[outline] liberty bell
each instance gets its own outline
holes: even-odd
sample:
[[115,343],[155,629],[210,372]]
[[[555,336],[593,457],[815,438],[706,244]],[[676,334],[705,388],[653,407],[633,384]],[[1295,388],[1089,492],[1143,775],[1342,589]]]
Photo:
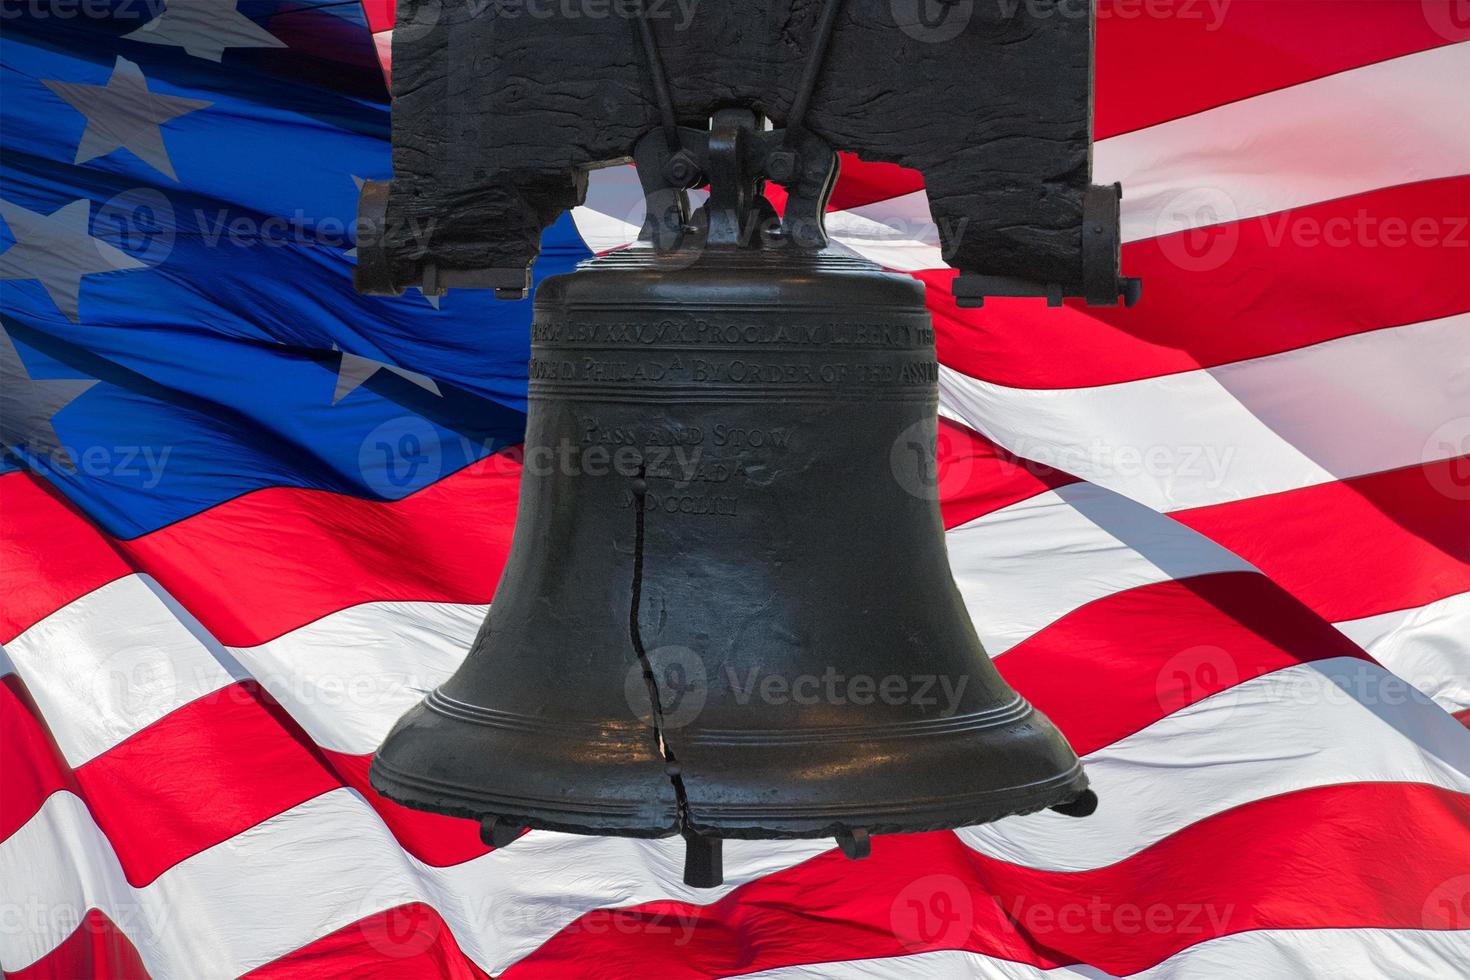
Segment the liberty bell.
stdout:
[[[647,212],[640,242],[543,281],[535,293],[525,462],[513,545],[487,618],[462,668],[401,719],[373,758],[371,784],[385,796],[414,808],[479,820],[487,842],[509,845],[523,828],[647,838],[681,835],[687,843],[685,877],[689,885],[718,885],[723,838],[833,838],[850,858],[867,854],[872,836],[968,826],[1049,808],[1083,817],[1097,805],[1079,760],[1057,729],[999,677],[978,638],[950,573],[934,476],[938,365],[922,284],[831,247],[822,222],[838,161],[833,149],[808,131],[772,128],[751,108],[718,109],[707,130],[675,125],[650,130],[634,148]],[[786,191],[779,216],[765,191],[777,179]],[[689,190],[709,184],[708,201],[692,210]]]

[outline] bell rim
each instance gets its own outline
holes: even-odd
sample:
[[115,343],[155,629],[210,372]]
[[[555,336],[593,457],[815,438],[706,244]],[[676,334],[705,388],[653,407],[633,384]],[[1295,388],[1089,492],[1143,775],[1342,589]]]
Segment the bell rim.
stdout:
[[[578,835],[657,839],[690,833],[709,838],[751,840],[793,840],[832,837],[860,827],[875,835],[940,831],[987,824],[1007,817],[1024,815],[1073,802],[1089,790],[1090,781],[1079,759],[1061,773],[1030,783],[917,800],[904,798],[879,804],[850,805],[838,804],[808,805],[788,802],[775,807],[723,807],[703,801],[681,819],[673,799],[667,802],[668,822],[649,819],[649,808],[659,809],[658,800],[580,802],[567,798],[533,800],[474,791],[463,785],[405,773],[375,755],[368,776],[372,788],[392,801],[416,810],[481,821],[492,818],[510,825]],[[590,818],[586,823],[574,818],[580,813]],[[901,813],[909,819],[893,819]]]

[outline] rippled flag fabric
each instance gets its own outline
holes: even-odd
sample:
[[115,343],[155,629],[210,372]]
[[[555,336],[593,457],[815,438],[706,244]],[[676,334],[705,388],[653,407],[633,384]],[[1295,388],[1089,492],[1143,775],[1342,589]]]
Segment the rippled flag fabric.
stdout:
[[[879,839],[869,860],[851,863],[823,842],[730,842],[722,889],[685,889],[678,842],[584,838],[534,831],[501,852],[480,845],[474,825],[397,808],[366,786],[367,757],[395,718],[458,665],[491,599],[513,527],[530,306],[457,291],[439,301],[358,297],[350,286],[357,183],[389,176],[385,6],[240,0],[126,0],[76,5],[38,2],[4,8],[0,116],[0,441],[0,574],[0,968],[24,977],[305,975],[579,977],[1465,976],[1470,965],[1470,235],[1469,25],[1456,2],[1103,0],[1098,11],[1097,175],[1126,185],[1124,270],[1146,278],[1145,302],[1127,311],[997,300],[978,311],[955,308],[916,174],[846,159],[829,223],[842,247],[925,281],[943,361],[940,487],[956,579],[996,664],[1084,753],[1103,807],[1084,822],[1044,814],[960,831]],[[548,231],[537,276],[630,240],[638,206],[629,172],[598,172],[587,205]]]

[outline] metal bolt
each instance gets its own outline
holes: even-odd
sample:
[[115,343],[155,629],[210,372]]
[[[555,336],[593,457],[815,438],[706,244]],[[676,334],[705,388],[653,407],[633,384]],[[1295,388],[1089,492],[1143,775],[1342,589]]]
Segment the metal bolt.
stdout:
[[687,150],[680,150],[666,161],[663,169],[665,177],[671,185],[677,188],[690,188],[701,182],[701,175],[699,166]]
[[798,172],[798,157],[793,151],[785,150],[776,150],[767,158],[766,169],[769,177],[778,182],[784,183],[793,179]]

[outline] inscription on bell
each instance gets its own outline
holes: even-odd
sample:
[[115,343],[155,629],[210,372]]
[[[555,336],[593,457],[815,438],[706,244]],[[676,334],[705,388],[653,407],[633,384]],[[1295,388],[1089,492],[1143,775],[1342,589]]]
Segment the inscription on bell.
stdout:
[[912,323],[827,322],[823,323],[719,322],[703,319],[665,319],[660,320],[623,321],[538,319],[532,326],[532,342],[539,344],[576,344],[670,346],[699,346],[704,345],[749,346],[765,345],[839,347],[844,346],[886,349],[923,349],[935,343],[932,326]]
[[938,379],[938,364],[932,360],[907,361],[896,364],[887,362],[804,362],[749,358],[718,359],[697,357],[682,357],[634,359],[609,359],[590,357],[556,359],[536,356],[530,362],[530,380],[545,382],[630,383],[659,382],[713,384],[822,385],[870,384],[931,385]]

